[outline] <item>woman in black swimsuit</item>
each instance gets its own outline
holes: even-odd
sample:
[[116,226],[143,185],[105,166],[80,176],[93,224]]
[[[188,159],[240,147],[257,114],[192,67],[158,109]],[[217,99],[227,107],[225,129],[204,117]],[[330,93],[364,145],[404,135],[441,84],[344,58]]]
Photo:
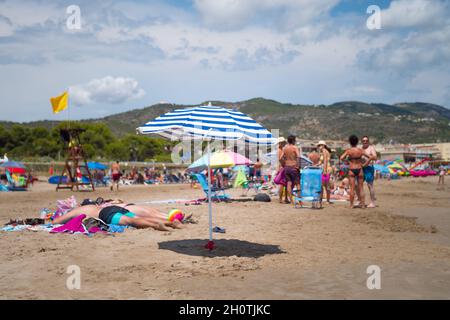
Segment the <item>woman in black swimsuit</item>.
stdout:
[[[351,148],[347,149],[341,157],[341,161],[348,159],[349,163],[349,170],[350,192],[350,207],[353,208],[357,207],[361,208],[365,208],[365,199],[363,187],[364,178],[363,167],[362,156],[366,153],[362,149],[357,147],[359,141],[357,136],[353,135],[349,137],[349,141]],[[355,190],[357,195],[360,202],[359,206],[354,206]]]

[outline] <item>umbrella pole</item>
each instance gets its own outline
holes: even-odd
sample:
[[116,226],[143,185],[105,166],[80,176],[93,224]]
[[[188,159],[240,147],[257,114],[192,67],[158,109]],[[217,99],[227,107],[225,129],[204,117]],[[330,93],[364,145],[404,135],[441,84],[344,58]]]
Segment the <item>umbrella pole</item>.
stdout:
[[214,249],[214,244],[212,240],[212,211],[211,190],[211,177],[210,162],[211,154],[210,149],[210,145],[209,140],[207,144],[208,164],[208,203],[209,223],[209,241],[206,247],[210,250]]

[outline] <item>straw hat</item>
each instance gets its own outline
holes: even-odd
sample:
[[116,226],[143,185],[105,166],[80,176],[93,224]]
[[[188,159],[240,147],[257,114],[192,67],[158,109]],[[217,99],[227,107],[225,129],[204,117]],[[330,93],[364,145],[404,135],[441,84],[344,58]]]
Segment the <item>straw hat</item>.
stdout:
[[320,140],[317,145],[318,146],[323,145],[327,151],[331,153],[332,151],[327,145],[325,141],[324,140]]
[[281,143],[286,142],[286,139],[283,137],[279,137],[277,143]]

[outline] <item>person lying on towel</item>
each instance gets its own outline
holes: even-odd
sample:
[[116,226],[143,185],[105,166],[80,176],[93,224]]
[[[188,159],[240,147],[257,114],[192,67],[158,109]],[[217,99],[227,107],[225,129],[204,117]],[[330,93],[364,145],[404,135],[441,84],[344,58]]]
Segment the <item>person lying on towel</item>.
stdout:
[[63,224],[73,218],[83,214],[89,217],[99,218],[107,224],[111,224],[131,226],[138,228],[148,228],[150,227],[162,231],[168,231],[168,227],[176,229],[182,228],[182,220],[184,219],[184,215],[178,210],[173,210],[167,215],[153,208],[134,205],[119,204],[121,205],[110,205],[106,206],[98,205],[86,205],[79,207],[73,209],[64,215],[53,220],[52,224]]

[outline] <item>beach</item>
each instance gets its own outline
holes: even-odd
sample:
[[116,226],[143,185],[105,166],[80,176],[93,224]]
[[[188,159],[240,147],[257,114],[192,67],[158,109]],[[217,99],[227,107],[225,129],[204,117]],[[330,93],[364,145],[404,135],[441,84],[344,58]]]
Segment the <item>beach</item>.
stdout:
[[[75,196],[79,203],[86,198],[117,198],[137,203],[154,201],[151,205],[165,212],[178,207],[184,212],[193,214],[194,224],[186,224],[183,229],[164,232],[147,229],[128,229],[124,233],[111,235],[53,234],[29,231],[0,232],[0,299],[269,299],[448,299],[450,295],[450,187],[438,191],[435,177],[427,178],[405,178],[393,181],[376,180],[378,207],[374,209],[349,209],[347,203],[341,202],[325,206],[323,210],[295,209],[291,205],[279,204],[275,197],[270,203],[250,202],[213,203],[214,226],[225,228],[227,233],[214,233],[217,248],[211,251],[204,249],[208,236],[208,206],[154,202],[171,199],[196,199],[204,197],[202,190],[190,188],[189,184],[123,186],[119,192],[112,192],[107,188],[99,188],[94,192],[55,191],[54,186],[44,182],[38,182],[27,192],[0,193],[0,221],[2,225],[12,218],[25,218],[38,217],[42,208],[55,208],[56,200]],[[367,286],[367,267],[377,265],[381,270],[381,288],[370,290]],[[72,265],[79,266],[81,274],[81,289],[68,290],[66,283],[69,276],[67,269]],[[242,190],[231,190],[226,192],[239,199]]]

